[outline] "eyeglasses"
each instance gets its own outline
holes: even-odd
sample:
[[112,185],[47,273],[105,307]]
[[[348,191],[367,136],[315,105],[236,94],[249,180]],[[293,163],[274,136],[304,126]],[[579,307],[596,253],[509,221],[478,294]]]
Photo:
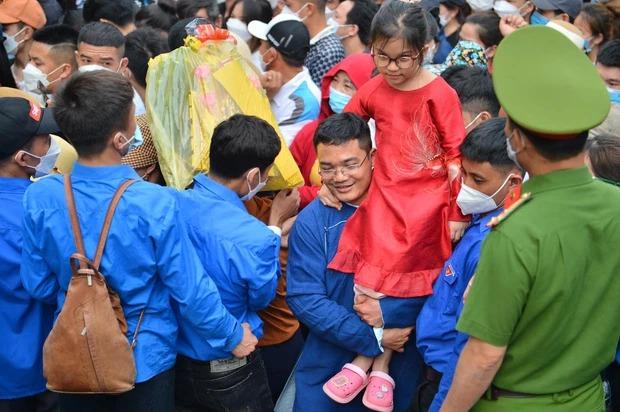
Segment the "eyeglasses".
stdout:
[[383,68],[389,66],[391,62],[394,62],[398,68],[403,69],[408,69],[412,67],[419,56],[420,52],[414,56],[400,56],[394,59],[384,54],[374,54],[373,52],[372,56],[375,64],[378,68]]
[[352,164],[340,167],[332,168],[319,168],[319,174],[325,179],[329,179],[335,177],[340,172],[343,176],[347,177],[356,171],[361,167],[368,157],[368,152],[363,160],[356,164]]

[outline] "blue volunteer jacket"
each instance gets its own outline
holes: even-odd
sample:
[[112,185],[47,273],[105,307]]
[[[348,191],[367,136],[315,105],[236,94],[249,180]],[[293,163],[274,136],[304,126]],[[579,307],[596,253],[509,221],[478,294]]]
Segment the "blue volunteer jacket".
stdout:
[[[345,204],[340,211],[324,206],[316,199],[299,214],[289,238],[289,250],[287,274],[287,302],[299,320],[309,328],[310,332],[295,370],[296,394],[294,411],[307,411],[310,404],[312,410],[324,412],[337,411],[366,411],[361,402],[362,394],[349,404],[343,405],[336,403],[326,396],[322,389],[323,384],[358,354],[374,357],[382,353],[372,328],[360,319],[353,309],[354,291],[353,276],[326,269],[335,254],[342,231],[347,220],[357,209]],[[420,358],[412,335],[403,353],[395,353],[390,364],[390,374],[396,382],[394,398],[396,412],[405,411],[409,405],[415,392],[420,370]],[[404,327],[413,325],[425,299],[403,299],[386,297],[380,301],[386,327]]]
[[486,224],[494,217],[501,213],[501,207],[483,216],[474,215],[470,225],[445,264],[434,286],[433,294],[426,302],[417,321],[417,345],[423,357],[425,364],[443,374],[440,389],[433,402],[430,411],[438,411],[449,389],[459,356],[467,340],[467,335],[458,332],[455,328],[460,312],[459,307],[462,306],[463,294],[477,266],[483,241],[490,231]]
[[[179,204],[182,218],[188,229],[188,233],[202,263],[217,287],[224,305],[239,322],[248,322],[253,332],[259,339],[263,335],[262,322],[257,312],[268,306],[275,296],[279,272],[280,238],[264,224],[250,215],[237,194],[228,188],[212,180],[203,174],[199,174],[194,179],[194,188],[179,194]],[[195,331],[191,323],[180,319],[178,346],[179,353],[190,358],[205,361],[232,357],[231,352],[218,348],[214,348]]]
[[32,299],[23,287],[20,276],[20,264],[21,260],[23,200],[24,193],[31,183],[30,179],[8,178],[0,177],[0,250],[0,322],[0,335],[2,339],[2,350],[0,350],[0,399],[14,399],[33,395],[43,392],[46,384],[42,369],[42,346],[52,326],[55,305],[49,305]]
[[[145,313],[134,352],[137,371],[137,383],[142,382],[173,367],[176,356],[177,320],[171,306],[171,299],[178,307],[180,316],[192,325],[197,333],[214,347],[230,351],[241,341],[242,327],[228,312],[222,304],[216,287],[204,270],[180,220],[175,194],[169,189],[142,181],[132,168],[123,165],[90,167],[77,163],[72,174],[72,184],[86,251],[89,257],[93,257],[107,208],[116,189],[127,179],[139,180],[124,193],[115,213],[100,268],[110,288],[119,294],[128,325],[127,337],[132,337],[141,310]],[[31,185],[24,198],[24,243],[22,257],[21,277],[25,288],[36,299],[62,307],[71,275],[69,258],[76,251],[64,194],[63,176],[51,176]]]

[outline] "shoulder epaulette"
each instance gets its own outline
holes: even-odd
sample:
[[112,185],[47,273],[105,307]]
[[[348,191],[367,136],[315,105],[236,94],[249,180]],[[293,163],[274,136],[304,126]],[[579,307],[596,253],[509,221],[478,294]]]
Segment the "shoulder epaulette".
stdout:
[[492,218],[487,224],[487,227],[492,228],[498,225],[513,213],[517,209],[531,199],[531,193],[528,192],[522,195],[519,199],[497,216]]

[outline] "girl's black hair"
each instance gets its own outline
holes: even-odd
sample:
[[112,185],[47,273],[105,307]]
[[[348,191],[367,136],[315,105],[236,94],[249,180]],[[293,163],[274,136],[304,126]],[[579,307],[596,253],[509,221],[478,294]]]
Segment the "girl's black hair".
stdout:
[[417,51],[421,51],[427,41],[428,33],[428,27],[424,10],[419,4],[408,3],[398,0],[393,0],[380,8],[372,22],[371,29],[371,43],[373,47],[379,43],[385,43],[393,38],[401,38],[410,46]]

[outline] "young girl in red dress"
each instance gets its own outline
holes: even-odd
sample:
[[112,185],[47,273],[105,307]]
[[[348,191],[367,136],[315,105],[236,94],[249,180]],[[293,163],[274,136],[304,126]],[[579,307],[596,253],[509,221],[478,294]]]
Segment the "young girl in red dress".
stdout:
[[[425,12],[418,4],[393,1],[380,9],[372,23],[372,51],[375,64],[380,73],[358,90],[345,110],[376,120],[376,142],[377,148],[373,178],[367,198],[346,224],[336,254],[328,268],[342,272],[353,273],[355,277],[357,303],[364,299],[380,299],[384,296],[421,299],[432,293],[432,286],[451,250],[451,242],[459,239],[467,225],[467,218],[462,215],[455,201],[459,190],[460,153],[458,148],[466,135],[457,94],[443,79],[422,68],[427,32]],[[363,401],[371,410],[391,412],[394,382],[387,373],[392,351],[385,349],[384,353],[375,359],[358,356],[323,386],[326,394],[339,403],[349,402],[367,385]],[[324,200],[329,199],[329,193],[324,193]],[[372,367],[372,373],[365,375]]]

